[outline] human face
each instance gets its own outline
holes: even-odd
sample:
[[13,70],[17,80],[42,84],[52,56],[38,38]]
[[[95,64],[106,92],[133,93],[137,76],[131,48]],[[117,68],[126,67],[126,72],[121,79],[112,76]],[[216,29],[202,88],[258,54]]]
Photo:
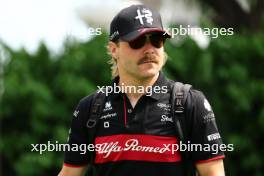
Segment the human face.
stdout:
[[158,35],[161,37],[156,37],[150,34],[148,34],[138,38],[137,40],[130,42],[121,41],[117,44],[113,44],[115,49],[110,49],[111,53],[112,53],[113,57],[117,59],[118,72],[121,77],[132,77],[136,79],[145,79],[153,77],[158,74],[162,67],[164,63],[164,49],[163,47],[164,39],[162,35]]

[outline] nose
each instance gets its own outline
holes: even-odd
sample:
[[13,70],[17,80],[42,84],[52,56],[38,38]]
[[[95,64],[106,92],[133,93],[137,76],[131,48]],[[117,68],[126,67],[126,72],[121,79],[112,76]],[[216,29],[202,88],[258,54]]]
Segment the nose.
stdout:
[[148,37],[147,40],[143,48],[144,50],[144,54],[152,54],[156,51],[154,50],[155,48],[151,43]]

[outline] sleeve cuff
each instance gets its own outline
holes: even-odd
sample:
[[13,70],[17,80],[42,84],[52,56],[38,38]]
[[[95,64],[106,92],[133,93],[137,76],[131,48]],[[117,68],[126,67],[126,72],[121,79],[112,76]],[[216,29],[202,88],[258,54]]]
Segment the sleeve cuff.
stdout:
[[225,158],[225,155],[222,155],[218,156],[204,160],[197,161],[195,164],[199,164],[208,162],[216,160]]
[[70,164],[66,163],[64,163],[63,166],[75,168],[78,168],[87,166],[87,164],[77,165]]

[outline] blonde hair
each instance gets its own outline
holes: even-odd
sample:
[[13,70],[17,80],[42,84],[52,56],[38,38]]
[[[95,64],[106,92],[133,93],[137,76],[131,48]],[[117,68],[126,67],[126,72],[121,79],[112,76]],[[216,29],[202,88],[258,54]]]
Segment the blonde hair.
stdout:
[[[118,76],[119,76],[117,64],[116,58],[113,57],[107,44],[106,49],[107,47],[107,53],[110,57],[110,58],[107,63],[111,65],[111,72],[112,78],[114,78]],[[167,53],[165,51],[163,52],[164,54],[164,61],[162,66],[164,66],[167,61],[168,57]],[[118,43],[117,44],[118,46]]]
[[118,70],[116,59],[111,56],[110,61],[109,59],[107,63],[111,65],[111,72],[112,78],[114,78],[118,76],[119,75]]
[[[118,76],[119,74],[118,75],[118,70],[116,58],[113,57],[110,50],[109,45],[106,46],[107,50],[107,53],[110,57],[110,61],[109,59],[107,63],[111,65],[111,72],[112,78],[114,78]],[[119,45],[119,43],[115,43],[118,45]]]

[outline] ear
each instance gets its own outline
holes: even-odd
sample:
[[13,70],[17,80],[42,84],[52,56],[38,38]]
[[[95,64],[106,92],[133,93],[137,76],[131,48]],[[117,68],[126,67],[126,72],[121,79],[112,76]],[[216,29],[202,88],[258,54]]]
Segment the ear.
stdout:
[[117,57],[118,59],[118,51],[119,47],[118,49],[118,44],[115,43],[110,41],[108,44],[108,50],[112,57],[116,59]]

